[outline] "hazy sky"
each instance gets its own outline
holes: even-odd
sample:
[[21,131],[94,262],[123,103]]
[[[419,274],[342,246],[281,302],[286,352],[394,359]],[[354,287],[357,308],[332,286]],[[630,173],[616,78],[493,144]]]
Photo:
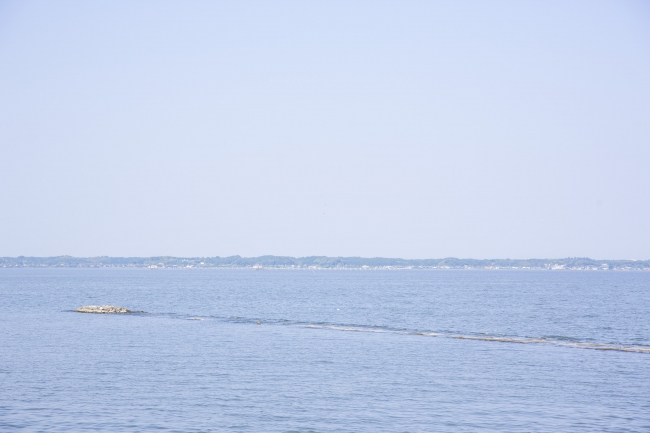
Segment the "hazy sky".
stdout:
[[67,254],[81,256],[349,255],[415,258],[463,257],[504,258],[587,256],[595,258],[650,259],[650,2],[607,1],[370,1],[163,2],[159,1],[0,2],[0,256]]

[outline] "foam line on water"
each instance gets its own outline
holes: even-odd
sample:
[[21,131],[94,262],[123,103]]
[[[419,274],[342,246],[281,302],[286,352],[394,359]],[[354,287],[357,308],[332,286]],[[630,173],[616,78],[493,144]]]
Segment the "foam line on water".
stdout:
[[[515,337],[509,336],[469,335],[452,334],[443,332],[423,331],[393,331],[387,330],[383,332],[388,332],[396,334],[415,335],[458,339],[463,340],[470,340],[492,342],[524,344],[551,344],[556,346],[598,350],[642,353],[646,353],[650,354],[650,347],[646,346],[603,343],[593,343],[574,341],[568,341],[545,338]],[[382,332],[360,328],[337,326],[323,326],[307,325],[308,328],[321,329],[328,329],[340,331],[367,332]]]
[[331,330],[345,332],[376,333],[384,333],[404,335],[413,335],[490,342],[524,344],[548,344],[562,347],[566,347],[607,351],[614,351],[650,354],[650,346],[608,343],[586,342],[562,336],[536,337],[526,337],[499,335],[473,334],[461,334],[448,331],[414,330],[375,325],[342,324],[338,323],[300,321],[285,319],[274,319],[254,318],[235,316],[222,316],[212,315],[206,316],[171,313],[152,313],[138,312],[136,315],[154,317],[165,317],[196,321],[207,321],[212,320],[229,323],[298,326],[311,329]]

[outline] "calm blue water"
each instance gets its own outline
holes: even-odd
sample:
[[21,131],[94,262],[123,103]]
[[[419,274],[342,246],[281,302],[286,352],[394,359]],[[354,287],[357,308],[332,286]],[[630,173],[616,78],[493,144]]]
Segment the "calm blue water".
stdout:
[[[0,269],[0,431],[77,431],[392,432],[501,432],[650,431],[650,273],[630,272],[443,271],[277,271],[100,269]],[[125,315],[96,315],[71,312],[78,306],[108,303],[147,313]]]

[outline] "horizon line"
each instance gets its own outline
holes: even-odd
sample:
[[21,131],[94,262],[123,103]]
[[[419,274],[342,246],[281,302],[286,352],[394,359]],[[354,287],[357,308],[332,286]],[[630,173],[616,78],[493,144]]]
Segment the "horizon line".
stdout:
[[300,259],[317,258],[340,259],[365,259],[370,260],[374,259],[412,261],[451,260],[493,261],[497,260],[510,261],[553,260],[576,260],[580,259],[594,261],[641,262],[650,261],[650,259],[595,259],[585,256],[546,257],[512,258],[501,258],[497,257],[489,258],[458,257],[452,256],[407,259],[400,257],[368,256],[340,255],[336,256],[320,255],[309,255],[297,256],[266,254],[255,256],[248,256],[236,254],[221,256],[217,255],[213,256],[199,256],[153,255],[131,255],[123,256],[101,255],[79,256],[65,254],[55,255],[38,256],[36,255],[0,256],[0,259],[49,259],[62,258],[85,259],[97,259],[101,258],[118,259],[147,259],[158,258],[181,259],[217,259],[236,258],[249,259],[272,258]]

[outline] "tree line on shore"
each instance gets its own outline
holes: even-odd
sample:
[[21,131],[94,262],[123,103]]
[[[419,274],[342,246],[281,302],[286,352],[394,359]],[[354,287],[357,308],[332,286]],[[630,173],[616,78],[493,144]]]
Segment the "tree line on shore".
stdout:
[[67,256],[45,257],[0,257],[0,267],[69,267],[78,268],[111,267],[220,268],[288,268],[365,269],[369,268],[378,269],[403,268],[426,269],[548,269],[557,270],[568,269],[591,270],[650,270],[650,260],[596,260],[587,258],[539,259],[464,259],[454,258],[432,259],[419,259],[344,257],[310,256],[306,257],[268,256],[256,257],[229,256],[225,257],[197,257],[187,258],[166,256],[150,257],[77,257]]

